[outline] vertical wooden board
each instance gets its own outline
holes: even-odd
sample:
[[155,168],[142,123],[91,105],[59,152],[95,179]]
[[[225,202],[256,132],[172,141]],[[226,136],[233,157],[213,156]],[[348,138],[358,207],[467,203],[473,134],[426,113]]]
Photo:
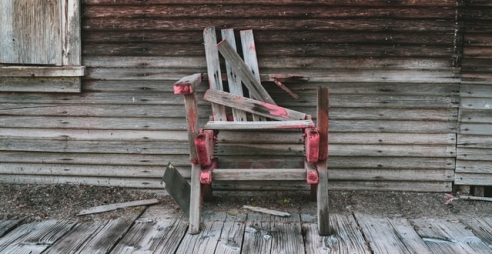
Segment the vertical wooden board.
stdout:
[[320,236],[318,232],[317,225],[315,223],[316,217],[308,215],[302,215],[303,224],[302,226],[305,237],[305,246],[307,254],[330,253],[354,253],[367,254],[371,253],[359,227],[351,214],[344,215],[338,214],[332,214],[330,217],[330,224],[332,228],[332,234],[329,236]]
[[443,219],[434,219],[424,218],[420,219],[410,220],[419,235],[433,253],[490,253],[492,249],[479,238],[466,226],[458,221],[451,221]]
[[[235,95],[244,96],[241,80],[240,78],[231,67],[228,61],[226,61],[226,67],[228,84],[230,93]],[[235,38],[233,29],[222,29],[221,32],[223,40],[227,40],[230,43],[234,50],[237,50]],[[235,121],[247,121],[247,116],[245,112],[236,109],[232,109],[233,116]]]
[[433,253],[421,242],[417,242],[418,235],[415,232],[411,234],[411,225],[404,222],[398,222],[398,227],[393,226],[390,219],[386,218],[379,218],[358,213],[355,213],[355,217],[368,241],[372,250],[376,253]]
[[300,216],[297,214],[293,214],[289,217],[284,217],[272,216],[271,226],[272,244],[271,253],[305,253],[304,242],[301,233],[301,229]]
[[[253,30],[241,30],[240,33],[241,42],[244,61],[258,82],[262,83],[261,82],[258,63],[256,51],[256,46],[254,41]],[[253,121],[264,121],[267,119],[258,115],[253,115]]]
[[130,228],[134,222],[143,212],[135,212],[131,216],[118,218],[113,220],[108,221],[108,222],[90,237],[87,241],[76,253],[106,253],[110,251],[127,232]]
[[[223,91],[222,79],[219,60],[219,56],[217,48],[217,43],[215,27],[208,27],[204,29],[203,37],[204,35],[204,44],[206,57],[208,78],[210,88]],[[213,117],[215,121],[227,121],[225,107],[220,105],[212,104]]]
[[185,234],[187,229],[187,223],[181,213],[177,213],[170,208],[168,208],[161,206],[153,206],[148,208],[142,216],[134,222],[135,223],[125,236],[121,240],[112,251],[112,253],[174,253],[178,247],[181,240]]
[[203,228],[199,234],[186,234],[183,239],[176,253],[214,253],[221,238],[221,235],[224,224],[226,218],[226,214],[208,214],[204,215]]
[[237,254],[241,253],[244,235],[246,216],[246,214],[239,214],[235,216],[228,215],[224,224],[220,240],[217,246],[215,253],[233,254]]
[[39,64],[62,65],[61,24],[61,12],[62,10],[61,1],[31,0],[3,0],[0,4],[1,9],[0,14],[0,48],[2,51],[0,55],[0,63],[23,64]]
[[319,235],[326,236],[330,234],[329,221],[329,217],[328,176],[327,164],[328,154],[328,147],[329,117],[328,113],[329,109],[329,89],[326,87],[318,87],[317,92],[317,126],[319,133],[319,159],[317,166],[319,182],[317,188],[317,205],[318,225]]
[[0,221],[0,237],[1,237],[6,234],[19,225],[22,221],[22,219],[18,219],[16,220],[10,220]]
[[473,231],[473,233],[492,249],[492,218],[488,217],[489,218],[473,218],[469,216],[464,216],[460,218],[460,221]]
[[46,252],[47,254],[70,253],[75,253],[85,245],[91,237],[105,226],[106,222],[104,221],[95,221],[91,222],[85,222],[77,224],[69,233],[50,247]]
[[63,55],[62,57],[63,65],[74,66],[81,65],[81,29],[80,6],[80,0],[72,0],[68,1],[65,1],[62,11],[63,12],[62,25],[62,29],[63,33],[62,37]]
[[271,253],[272,243],[271,225],[270,220],[270,215],[248,214],[244,236],[242,253]]
[[12,232],[0,239],[0,252],[5,253],[40,253],[44,251],[55,242],[72,229],[75,224],[73,221],[68,221],[64,220],[60,221],[54,220],[48,220],[46,221],[36,222],[23,225],[24,226],[19,227]]

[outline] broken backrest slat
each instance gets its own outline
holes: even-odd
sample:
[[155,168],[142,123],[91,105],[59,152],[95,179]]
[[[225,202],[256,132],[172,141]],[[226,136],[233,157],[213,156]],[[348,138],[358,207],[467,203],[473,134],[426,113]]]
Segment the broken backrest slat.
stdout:
[[[244,96],[242,85],[240,77],[236,74],[235,70],[232,69],[228,61],[226,61],[226,67],[228,84],[230,93],[235,95]],[[221,31],[222,39],[229,41],[232,47],[236,50],[236,43],[233,29],[222,29]],[[234,121],[247,121],[247,116],[245,112],[237,109],[232,109],[233,117]]]
[[248,89],[250,94],[254,99],[266,102],[275,105],[275,103],[271,97],[261,84],[252,73],[249,68],[246,64],[237,53],[231,46],[228,41],[224,40],[217,44],[218,50],[235,71],[240,78]]
[[[217,41],[216,36],[215,27],[209,27],[204,30],[204,44],[206,57],[208,78],[210,88],[212,89],[223,90],[222,78],[221,73],[220,67],[219,56],[217,49]],[[225,107],[221,105],[212,104],[212,110],[213,116],[215,121],[226,121],[227,119]]]
[[[261,84],[261,80],[260,77],[256,51],[256,46],[254,41],[253,30],[241,30],[240,33],[241,42],[244,61],[249,68],[251,72],[259,83]],[[254,121],[266,121],[266,118],[257,115],[253,115],[252,117]]]
[[251,113],[267,117],[273,119],[281,121],[298,120],[305,120],[307,115],[307,114],[264,102],[240,96],[235,95],[222,91],[210,89],[205,92],[204,97],[205,100],[214,103],[237,109],[245,111]]

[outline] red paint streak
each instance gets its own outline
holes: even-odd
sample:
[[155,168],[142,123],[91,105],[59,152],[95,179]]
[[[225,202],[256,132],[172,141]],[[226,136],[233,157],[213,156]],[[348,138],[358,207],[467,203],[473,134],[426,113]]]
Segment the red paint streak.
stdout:
[[275,105],[264,102],[262,102],[261,105],[267,109],[268,109],[270,114],[274,116],[276,116],[289,119],[289,116],[285,108]]
[[253,51],[257,50],[256,49],[255,44],[254,45],[253,43],[249,45],[249,49]]
[[189,94],[193,93],[193,90],[191,85],[187,84],[175,84],[174,87],[174,94],[179,94],[183,95],[185,94]]
[[203,184],[211,184],[212,180],[212,176],[211,171],[201,171],[200,174],[200,183]]

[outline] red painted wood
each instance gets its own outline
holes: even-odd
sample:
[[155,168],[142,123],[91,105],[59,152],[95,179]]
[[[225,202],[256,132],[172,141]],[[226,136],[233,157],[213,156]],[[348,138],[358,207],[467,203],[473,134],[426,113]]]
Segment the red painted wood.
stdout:
[[193,93],[193,89],[191,85],[189,84],[174,84],[174,94],[180,95],[189,94]]
[[195,143],[196,151],[197,155],[198,163],[203,166],[207,166],[211,164],[212,163],[213,153],[215,145],[215,141],[214,134],[213,130],[202,130],[196,137],[194,141]]
[[307,183],[310,184],[317,184],[319,183],[319,179],[318,174],[316,170],[312,170],[307,173]]
[[304,138],[305,144],[306,160],[310,163],[314,163],[318,162],[319,158],[320,144],[320,136],[318,130],[314,128],[307,128],[306,130],[305,128]]
[[216,167],[217,169],[217,159],[213,158],[209,166],[202,166],[202,168],[200,174],[200,183],[203,185],[208,185],[212,183],[212,172]]

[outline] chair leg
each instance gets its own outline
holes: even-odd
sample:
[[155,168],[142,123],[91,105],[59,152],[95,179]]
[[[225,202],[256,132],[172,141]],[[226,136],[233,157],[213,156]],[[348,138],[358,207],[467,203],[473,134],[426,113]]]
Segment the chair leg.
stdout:
[[200,231],[200,219],[201,197],[201,191],[200,174],[201,166],[198,164],[192,164],[191,177],[191,182],[190,203],[189,226],[188,232],[191,234],[198,234]]
[[329,209],[328,186],[328,181],[327,164],[326,160],[318,162],[318,170],[319,182],[317,188],[317,206],[318,226],[319,236],[326,236],[330,234],[329,219]]

